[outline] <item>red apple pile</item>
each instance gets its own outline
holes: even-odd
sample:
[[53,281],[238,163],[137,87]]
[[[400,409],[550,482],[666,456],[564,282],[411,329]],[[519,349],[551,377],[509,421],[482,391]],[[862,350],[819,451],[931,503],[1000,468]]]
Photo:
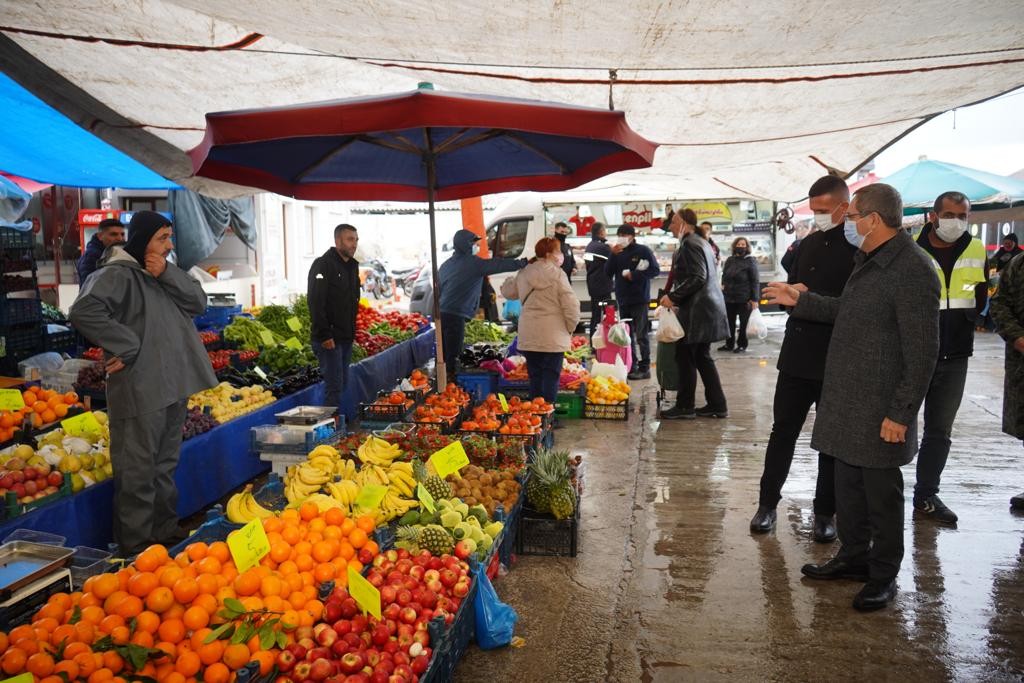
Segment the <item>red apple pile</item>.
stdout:
[[428,667],[432,653],[428,625],[432,619],[442,618],[447,626],[451,624],[462,600],[468,595],[471,584],[468,564],[450,555],[435,557],[425,550],[414,555],[405,550],[388,550],[377,556],[365,578],[380,590],[382,619],[364,615],[345,587],[337,586],[324,603],[324,621],[312,627],[296,629],[296,642],[283,650],[277,658],[278,677],[274,683],[417,683]]
[[18,503],[25,504],[58,492],[59,488],[63,482],[63,476],[61,472],[54,470],[47,464],[32,466],[27,465],[18,458],[13,458],[6,463],[7,469],[0,470],[0,496],[4,496],[10,491],[16,495]]

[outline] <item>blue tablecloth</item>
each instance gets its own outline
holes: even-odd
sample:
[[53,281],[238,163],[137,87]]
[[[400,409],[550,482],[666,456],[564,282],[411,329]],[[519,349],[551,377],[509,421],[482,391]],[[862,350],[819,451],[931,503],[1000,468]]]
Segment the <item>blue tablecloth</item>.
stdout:
[[[275,423],[274,414],[301,405],[323,405],[324,385],[319,383],[183,443],[176,479],[179,491],[178,510],[180,518],[188,517],[220,500],[229,492],[269,469],[270,465],[251,453],[249,433],[252,426]],[[112,540],[113,481],[108,480],[26,514],[0,524],[0,541],[15,529],[26,528],[66,536],[68,546],[83,545],[104,550]],[[355,418],[359,402],[393,385],[396,379],[406,376],[433,355],[434,331],[429,331],[352,366],[350,370],[350,381],[343,398],[343,409],[349,419]]]

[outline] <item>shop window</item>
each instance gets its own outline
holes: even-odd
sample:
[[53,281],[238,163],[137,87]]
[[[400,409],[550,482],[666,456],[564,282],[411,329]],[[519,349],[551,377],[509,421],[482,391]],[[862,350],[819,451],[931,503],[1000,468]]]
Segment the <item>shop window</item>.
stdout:
[[487,232],[487,241],[489,250],[494,258],[520,258],[524,252],[531,218],[518,218],[492,225]]

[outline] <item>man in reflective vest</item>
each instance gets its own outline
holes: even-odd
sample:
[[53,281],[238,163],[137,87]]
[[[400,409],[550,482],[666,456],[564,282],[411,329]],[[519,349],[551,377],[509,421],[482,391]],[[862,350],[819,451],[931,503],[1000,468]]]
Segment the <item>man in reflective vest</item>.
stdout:
[[938,196],[917,244],[931,256],[941,287],[940,312],[940,349],[937,363],[924,404],[924,430],[918,455],[917,472],[913,504],[915,516],[929,518],[941,523],[955,525],[958,518],[938,497],[941,476],[950,452],[952,427],[963,396],[969,359],[972,354],[976,319],[987,303],[986,254],[983,244],[968,232],[969,201],[964,194],[950,191]]

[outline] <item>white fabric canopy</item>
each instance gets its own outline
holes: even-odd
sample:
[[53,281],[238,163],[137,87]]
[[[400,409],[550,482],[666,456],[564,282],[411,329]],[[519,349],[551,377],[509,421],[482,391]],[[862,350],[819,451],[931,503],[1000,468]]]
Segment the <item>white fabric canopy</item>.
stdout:
[[205,112],[278,105],[407,90],[424,80],[448,90],[516,96],[603,107],[612,99],[638,133],[661,144],[653,169],[630,172],[614,181],[643,183],[676,196],[799,199],[828,166],[848,174],[895,139],[932,116],[1024,85],[1024,3],[1013,0],[916,0],[912,2],[786,0],[760,5],[743,0],[637,0],[633,2],[525,0],[509,3],[403,0],[352,2],[341,0],[119,0],[100,3],[53,0],[45,5],[4,0],[0,44],[0,65],[9,75],[89,129],[172,180],[208,194],[238,194],[242,189],[193,178],[184,151],[201,141]]

